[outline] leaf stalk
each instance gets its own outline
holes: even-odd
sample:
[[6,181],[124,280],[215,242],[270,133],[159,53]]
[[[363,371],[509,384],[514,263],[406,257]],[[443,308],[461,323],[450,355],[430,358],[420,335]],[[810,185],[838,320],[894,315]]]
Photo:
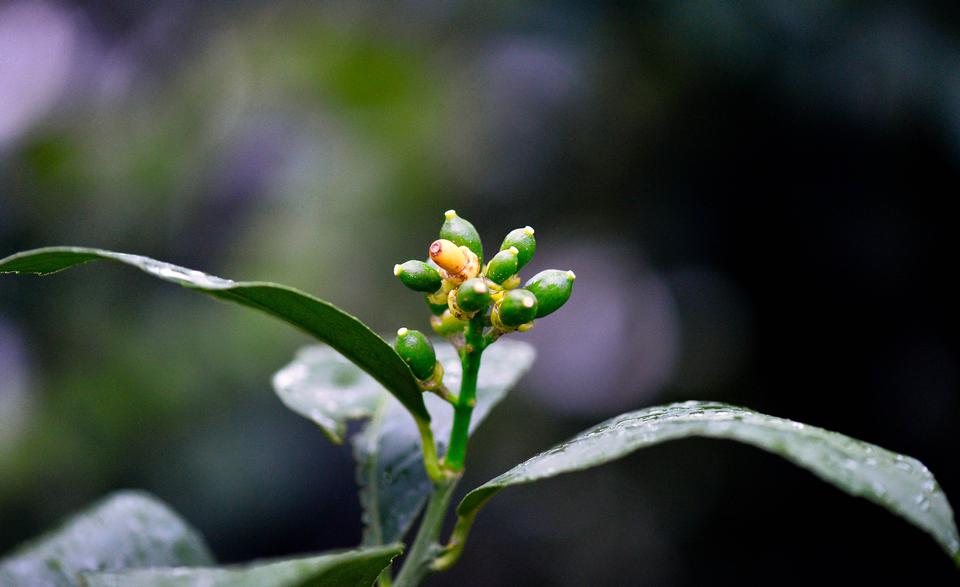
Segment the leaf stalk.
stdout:
[[436,445],[432,430],[429,423],[419,418],[415,418],[420,435],[423,454],[424,467],[429,478],[436,485],[449,478],[442,468],[439,461],[436,450]]
[[445,571],[451,568],[459,559],[465,546],[470,531],[479,509],[476,509],[466,515],[458,517],[456,524],[448,542],[443,551],[442,555],[436,558],[433,562],[432,569],[437,572]]

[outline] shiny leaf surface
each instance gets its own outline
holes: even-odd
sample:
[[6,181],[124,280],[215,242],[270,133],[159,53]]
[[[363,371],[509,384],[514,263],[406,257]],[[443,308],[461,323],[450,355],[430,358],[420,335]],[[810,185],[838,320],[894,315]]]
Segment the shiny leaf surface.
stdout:
[[273,388],[285,405],[293,411],[315,422],[334,443],[342,443],[346,434],[346,427],[349,420],[369,418],[389,396],[378,382],[351,363],[329,346],[323,345],[313,345],[299,350],[293,360],[273,376]]
[[51,247],[19,253],[0,260],[0,273],[28,273],[46,275],[93,261],[108,260],[132,266],[156,277],[217,298],[259,310],[301,329],[328,344],[372,376],[398,399],[410,412],[424,420],[429,420],[419,386],[406,364],[386,342],[359,320],[327,302],[292,288],[267,282],[236,282],[145,257],[96,249],[69,247]]
[[22,547],[0,562],[0,584],[5,587],[34,586],[63,587],[80,585],[79,573],[86,571],[113,570],[162,566],[213,564],[213,560],[203,539],[169,508],[151,496],[135,492],[121,492],[108,497],[68,520],[58,529]]
[[402,550],[402,546],[396,544],[382,547],[353,550],[316,556],[258,563],[243,566],[216,568],[185,568],[147,569],[105,573],[87,573],[83,575],[84,587],[301,587],[309,585],[327,585],[341,587],[370,587],[380,573]]
[[667,441],[692,437],[704,437],[734,440],[752,445],[783,457],[851,495],[864,497],[899,515],[930,534],[960,564],[960,543],[949,502],[929,470],[919,461],[834,432],[780,418],[764,415],[748,409],[718,403],[686,402],[627,413],[602,423],[547,451],[539,454],[468,493],[458,507],[458,515],[469,516],[502,489],[600,465],[625,456],[639,449]]

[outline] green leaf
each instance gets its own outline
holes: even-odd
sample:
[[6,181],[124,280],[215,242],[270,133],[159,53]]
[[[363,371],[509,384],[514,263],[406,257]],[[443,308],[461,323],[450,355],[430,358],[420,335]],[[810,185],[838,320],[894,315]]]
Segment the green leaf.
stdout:
[[418,418],[429,420],[418,383],[407,366],[389,344],[360,321],[329,303],[292,288],[267,282],[235,282],[141,256],[87,248],[51,247],[19,253],[0,260],[0,273],[29,273],[46,275],[92,261],[107,260],[130,265],[154,276],[209,295],[213,297],[257,309],[299,328],[328,344],[375,378]]
[[[288,407],[317,423],[331,438],[342,439],[345,433],[347,419],[370,418],[364,429],[354,437],[354,453],[358,463],[358,475],[364,512],[365,544],[381,544],[398,540],[406,533],[431,491],[431,484],[424,471],[420,450],[420,436],[414,423],[403,416],[402,407],[371,378],[323,345],[303,348],[293,361],[275,375],[274,384],[277,393]],[[471,425],[472,432],[531,365],[535,356],[534,348],[524,342],[502,339],[484,352],[479,375],[477,402]],[[432,394],[426,394],[425,400],[432,417],[431,426],[442,451],[452,426],[452,407]],[[438,360],[444,365],[446,386],[455,392],[459,388],[461,369],[458,357],[452,347],[444,341],[435,341]]]
[[530,459],[468,493],[457,507],[460,517],[472,516],[485,502],[502,489],[600,465],[625,456],[639,449],[666,441],[691,437],[708,437],[734,440],[755,446],[781,456],[850,494],[868,499],[899,515],[930,534],[956,560],[960,563],[960,544],[950,504],[929,470],[919,461],[837,433],[721,403],[687,402],[626,413],[602,423],[557,446]]
[[84,571],[113,570],[142,567],[213,564],[213,560],[203,539],[169,508],[151,496],[137,492],[121,492],[107,497],[64,523],[62,527],[22,547],[0,562],[0,585],[12,587],[41,585],[55,587],[80,585],[78,574]]
[[316,556],[258,563],[234,567],[206,568],[177,568],[132,570],[106,573],[84,573],[83,578],[85,587],[193,587],[201,585],[205,587],[302,587],[308,585],[327,585],[341,587],[370,587],[379,575],[403,549],[402,545],[394,544],[375,548],[365,548]]
[[299,350],[293,361],[276,373],[273,378],[274,389],[284,404],[293,411],[315,422],[333,442],[340,444],[345,440],[347,420],[367,418],[372,416],[384,399],[391,397],[378,382],[355,366],[330,347],[325,345],[313,345]]

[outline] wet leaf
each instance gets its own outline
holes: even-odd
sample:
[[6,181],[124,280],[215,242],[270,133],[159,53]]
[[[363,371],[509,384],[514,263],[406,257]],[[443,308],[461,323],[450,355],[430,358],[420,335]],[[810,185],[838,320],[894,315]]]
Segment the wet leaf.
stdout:
[[186,568],[146,569],[104,573],[84,573],[83,578],[85,587],[300,587],[308,585],[327,585],[341,587],[370,587],[379,575],[402,550],[402,545],[395,544],[387,546],[353,550],[316,556],[264,562],[241,566],[214,568]]
[[[333,438],[343,439],[347,419],[371,418],[363,429],[353,440],[364,514],[366,544],[381,544],[399,540],[408,529],[430,493],[431,484],[423,469],[419,434],[413,422],[404,416],[401,406],[370,377],[324,346],[313,346],[302,349],[293,361],[276,374],[273,382],[279,396],[292,409],[317,423]],[[484,352],[479,376],[476,406],[471,425],[472,432],[532,364],[535,354],[533,348],[525,343],[508,339],[502,339]],[[447,403],[428,393],[425,400],[432,417],[431,425],[442,452],[452,426],[452,408]],[[438,339],[435,343],[438,359],[444,365],[446,385],[454,392],[459,389],[461,369],[457,355],[449,344]]]
[[502,489],[600,465],[625,456],[639,449],[666,441],[691,437],[708,437],[734,440],[755,446],[781,456],[850,494],[868,499],[899,515],[930,534],[960,564],[960,543],[949,502],[929,470],[919,461],[834,432],[720,403],[686,402],[627,413],[602,423],[561,444],[526,461],[467,494],[458,507],[458,514],[464,517],[472,515],[489,499]]
[[112,570],[164,566],[213,564],[213,560],[203,539],[169,508],[151,496],[136,492],[122,492],[110,496],[67,521],[58,529],[24,546],[0,561],[0,585],[7,587],[32,586],[63,587],[80,585],[79,574],[84,571]]
[[0,273],[28,273],[46,275],[92,261],[107,260],[130,265],[156,277],[214,297],[256,309],[296,326],[328,344],[372,376],[416,416],[429,421],[418,383],[407,366],[389,344],[360,321],[329,303],[292,288],[267,282],[236,282],[140,256],[87,248],[51,247],[19,253],[0,260]]
[[384,399],[390,397],[376,380],[359,369],[330,347],[325,345],[313,345],[299,350],[293,360],[273,376],[273,385],[276,393],[289,409],[315,422],[334,443],[342,443],[345,437],[347,421],[371,417]]
[[[359,463],[374,463],[379,456],[378,437],[370,430],[380,430],[386,417],[401,425],[402,408],[373,378],[361,371],[326,345],[313,345],[299,350],[294,360],[275,374],[273,381],[275,391],[287,407],[317,424],[333,442],[341,443],[346,436],[348,420],[371,419],[357,438],[370,436],[373,444],[362,452],[354,439],[355,455]],[[409,466],[424,469],[420,457],[420,440],[416,427],[411,423],[410,428],[400,425],[395,433],[387,433],[393,442],[390,448],[408,446],[400,451],[406,454],[408,447],[415,450]],[[358,482],[361,487],[360,499],[364,506],[364,520],[371,516],[366,492],[372,490],[376,494],[377,479],[371,479],[361,465],[358,469]],[[366,544],[380,544],[384,542],[378,539],[373,541],[365,540]],[[431,406],[431,412],[437,414],[437,406]],[[429,397],[425,400],[430,407],[431,402]],[[372,515],[372,519],[377,519],[379,515]]]

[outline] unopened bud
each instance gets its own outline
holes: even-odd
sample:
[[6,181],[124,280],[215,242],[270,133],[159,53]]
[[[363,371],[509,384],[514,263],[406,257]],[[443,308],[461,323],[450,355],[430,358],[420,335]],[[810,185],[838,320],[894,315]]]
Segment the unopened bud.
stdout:
[[573,285],[576,275],[571,271],[565,271],[552,269],[540,272],[527,281],[524,287],[536,295],[538,302],[536,317],[541,318],[559,309],[569,298],[572,292]]
[[517,272],[518,268],[518,256],[519,250],[512,246],[507,249],[501,251],[494,256],[488,265],[486,276],[495,283],[501,284]]
[[524,227],[516,229],[507,234],[500,248],[502,250],[506,250],[515,246],[518,250],[518,270],[522,269],[533,258],[536,248],[536,241],[534,237],[534,229],[528,225]]
[[402,264],[394,265],[394,273],[401,281],[405,286],[415,291],[430,293],[437,291],[441,285],[441,277],[438,271],[424,262],[416,260],[411,260]]
[[518,327],[531,321],[537,317],[538,303],[537,297],[531,292],[525,289],[517,289],[507,292],[498,306],[498,319],[504,325],[510,327]]
[[456,274],[463,270],[467,265],[468,259],[459,246],[447,239],[438,239],[431,244],[429,250],[430,258],[440,267],[450,274]]
[[395,350],[408,365],[416,378],[420,380],[429,379],[434,372],[437,363],[434,348],[428,339],[419,331],[400,328],[397,332],[397,338],[394,344]]
[[445,212],[445,220],[440,230],[439,238],[448,240],[459,246],[465,246],[475,254],[482,265],[483,251],[480,237],[475,227],[468,221],[458,216],[455,210],[449,210]]
[[471,313],[476,312],[486,307],[490,302],[490,290],[481,278],[472,278],[465,281],[457,290],[457,306],[464,312]]

